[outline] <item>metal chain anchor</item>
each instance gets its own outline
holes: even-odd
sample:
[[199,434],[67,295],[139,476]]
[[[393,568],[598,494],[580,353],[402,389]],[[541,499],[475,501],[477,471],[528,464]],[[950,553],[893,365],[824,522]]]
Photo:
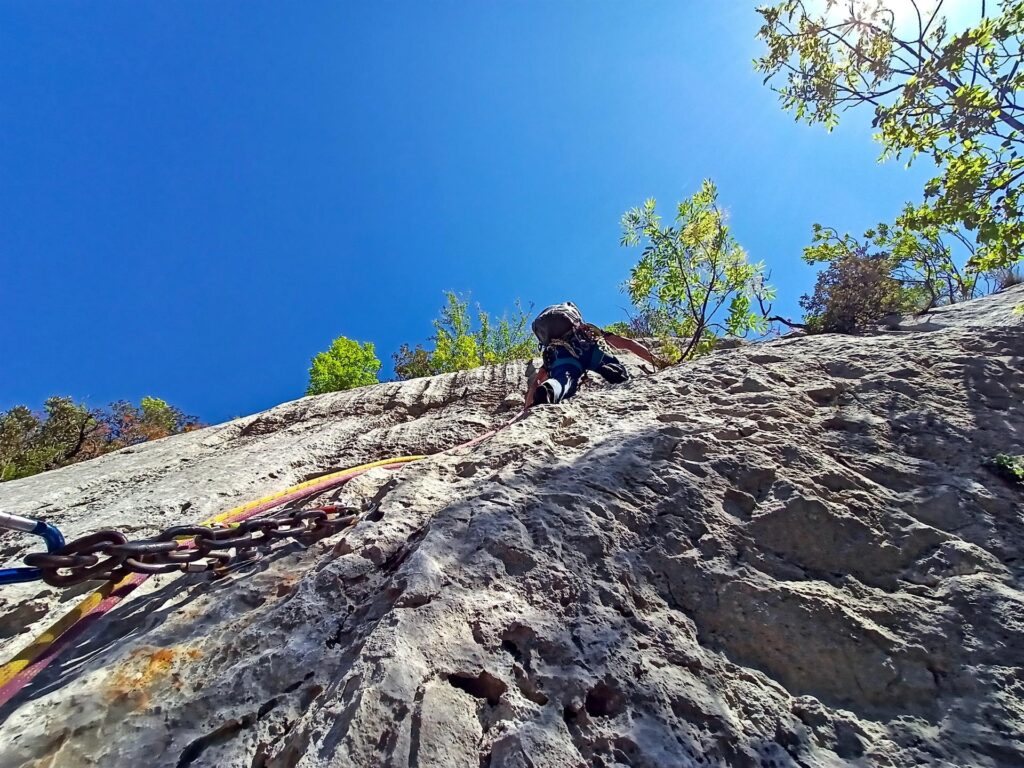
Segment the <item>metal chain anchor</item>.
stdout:
[[132,573],[150,574],[211,571],[222,574],[231,565],[256,559],[261,556],[260,550],[283,538],[290,538],[309,544],[353,525],[357,518],[357,509],[332,505],[305,509],[298,509],[230,525],[212,526],[182,525],[172,527],[151,538],[128,541],[124,534],[115,530],[101,530],[79,538],[52,552],[27,554],[23,562],[39,571],[44,582],[57,587],[66,587],[86,581],[119,579]]

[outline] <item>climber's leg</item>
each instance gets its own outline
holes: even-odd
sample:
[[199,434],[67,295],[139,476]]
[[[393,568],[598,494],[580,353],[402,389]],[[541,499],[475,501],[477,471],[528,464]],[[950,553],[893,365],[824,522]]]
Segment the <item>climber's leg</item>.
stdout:
[[575,394],[582,374],[582,368],[576,360],[569,362],[562,362],[554,366],[549,372],[549,378],[539,385],[535,395],[534,404],[554,404],[570,397]]

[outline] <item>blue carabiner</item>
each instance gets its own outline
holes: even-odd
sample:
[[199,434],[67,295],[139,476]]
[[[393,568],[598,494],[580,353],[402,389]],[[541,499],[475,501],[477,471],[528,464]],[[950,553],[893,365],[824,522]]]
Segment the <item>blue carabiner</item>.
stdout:
[[[63,548],[65,543],[62,533],[54,526],[48,523],[6,513],[0,512],[0,527],[29,533],[42,537],[46,543],[48,552],[53,553]],[[0,585],[30,581],[41,579],[43,575],[41,569],[32,567],[0,568]]]

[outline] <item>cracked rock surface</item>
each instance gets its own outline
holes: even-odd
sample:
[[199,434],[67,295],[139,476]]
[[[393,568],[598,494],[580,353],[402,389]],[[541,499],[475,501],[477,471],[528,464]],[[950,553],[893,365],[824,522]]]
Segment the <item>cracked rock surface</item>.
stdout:
[[[997,452],[1024,453],[1024,326],[1010,311],[1024,296],[1020,288],[904,322],[879,335],[794,337],[721,351],[698,361],[612,387],[593,384],[563,406],[543,406],[487,441],[391,471],[376,470],[317,500],[343,499],[365,510],[359,525],[307,548],[292,543],[218,581],[201,574],[155,577],[94,626],[1,712],[0,766],[202,766],[260,768],[331,766],[458,766],[504,768],[731,766],[1022,766],[1024,757],[1024,492],[982,467]],[[226,424],[138,446],[71,467],[0,486],[0,508],[57,522],[70,538],[106,526],[139,537],[204,517],[328,471],[392,456],[443,450],[508,421],[518,411],[526,366],[511,365],[307,398]],[[7,659],[89,591],[23,583],[0,590],[0,641]],[[34,542],[5,532],[0,553],[14,564]]]

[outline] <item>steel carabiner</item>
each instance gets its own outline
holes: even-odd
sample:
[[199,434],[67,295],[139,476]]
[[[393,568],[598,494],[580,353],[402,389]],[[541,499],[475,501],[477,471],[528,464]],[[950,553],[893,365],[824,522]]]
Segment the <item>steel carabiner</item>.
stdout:
[[[26,518],[11,514],[0,512],[0,527],[32,534],[39,536],[45,540],[48,553],[55,553],[64,547],[65,541],[61,531],[51,524],[42,521]],[[41,579],[43,574],[41,569],[32,567],[0,568],[0,585],[31,581]]]

